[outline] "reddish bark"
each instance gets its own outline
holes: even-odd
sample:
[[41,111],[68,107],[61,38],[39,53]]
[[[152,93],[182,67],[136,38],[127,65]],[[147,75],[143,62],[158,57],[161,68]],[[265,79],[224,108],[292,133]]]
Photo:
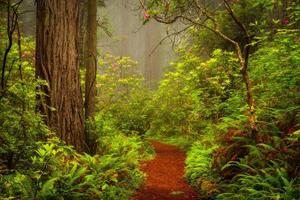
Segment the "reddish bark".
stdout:
[[46,124],[63,140],[68,144],[73,145],[80,153],[86,149],[86,140],[83,127],[83,106],[80,82],[79,53],[78,43],[79,33],[80,0],[36,0],[37,8],[36,53],[36,73],[37,77],[47,82],[48,86],[42,87],[42,91],[46,94],[42,96],[38,96],[40,112],[45,116]]

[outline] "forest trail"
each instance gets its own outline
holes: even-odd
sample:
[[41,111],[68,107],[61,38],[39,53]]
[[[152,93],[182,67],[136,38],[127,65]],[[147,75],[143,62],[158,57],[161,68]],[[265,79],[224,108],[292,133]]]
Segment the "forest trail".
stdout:
[[184,162],[186,157],[185,153],[173,145],[165,144],[155,141],[151,141],[151,143],[155,149],[156,155],[155,159],[149,161],[143,162],[141,168],[146,174],[146,180],[144,184],[140,190],[136,194],[133,199],[136,200],[197,200],[197,193],[185,181],[183,177],[184,173]]

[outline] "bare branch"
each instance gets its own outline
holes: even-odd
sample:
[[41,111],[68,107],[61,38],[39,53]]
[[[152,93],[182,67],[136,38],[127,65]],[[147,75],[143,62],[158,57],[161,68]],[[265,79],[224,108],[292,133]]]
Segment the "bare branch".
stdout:
[[153,48],[149,55],[150,56],[154,53],[159,46],[167,39],[171,37],[171,36],[178,35],[186,31],[193,26],[191,25],[187,27],[186,27],[183,29],[179,31],[171,33],[172,34],[169,34],[161,39],[159,43]]
[[20,79],[23,80],[22,65],[22,53],[21,38],[21,34],[19,24],[17,21],[17,33],[18,39],[17,37],[18,41],[17,42],[18,46],[19,62],[19,71]]
[[140,0],[139,1],[139,2],[143,9],[146,10],[146,8],[142,1]]
[[4,52],[3,61],[2,61],[1,80],[1,90],[5,91],[7,80],[5,80],[5,73],[7,65],[7,62],[8,56],[13,44],[13,35],[18,25],[18,12],[17,12],[20,5],[23,1],[24,0],[21,0],[16,3],[12,5],[10,0],[9,0],[6,2],[7,8],[7,29],[8,45]]
[[246,28],[242,23],[235,15],[231,7],[228,2],[228,0],[223,0],[225,4],[226,10],[227,10],[229,14],[238,26],[242,30],[246,37],[248,41],[246,42],[250,42],[250,36]]

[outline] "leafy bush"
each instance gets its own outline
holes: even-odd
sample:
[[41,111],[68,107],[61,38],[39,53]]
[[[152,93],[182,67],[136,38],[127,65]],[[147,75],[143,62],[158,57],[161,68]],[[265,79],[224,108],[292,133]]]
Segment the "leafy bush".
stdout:
[[[155,109],[149,135],[167,141],[171,141],[174,138],[190,138],[191,143],[197,140],[188,151],[188,156],[186,162],[186,176],[193,186],[199,189],[202,196],[211,198],[217,196],[222,199],[296,199],[299,195],[299,167],[295,165],[299,164],[299,138],[296,137],[300,127],[299,115],[299,49],[299,30],[280,30],[275,34],[268,35],[268,40],[261,41],[249,59],[249,71],[252,82],[256,109],[258,130],[256,139],[249,137],[249,127],[247,121],[247,105],[244,97],[245,91],[239,71],[236,59],[232,53],[221,50],[215,50],[207,60],[203,61],[197,53],[197,45],[191,46],[185,46],[178,51],[179,56],[178,60],[172,64],[172,69],[163,79],[157,92],[154,97],[154,104]],[[159,135],[167,136],[171,139],[165,139]],[[252,170],[246,169],[245,166],[251,166]],[[174,140],[180,145],[179,139]],[[264,188],[259,183],[266,184]]]
[[[40,114],[36,112],[36,97],[39,93],[37,92],[36,88],[45,84],[44,82],[36,79],[34,69],[34,52],[34,43],[32,38],[23,38],[22,41],[24,44],[22,47],[22,59],[20,59],[17,45],[13,45],[7,60],[7,64],[11,67],[5,74],[5,78],[6,85],[5,89],[0,91],[0,165],[1,173],[6,173],[6,170],[13,170],[19,167],[28,167],[28,161],[34,150],[37,148],[36,141],[45,137],[49,134],[49,130],[45,125]],[[0,39],[0,47],[5,47],[5,40]],[[4,48],[0,48],[0,54],[3,55]],[[0,35],[3,34],[2,26],[0,26]]]
[[10,174],[1,176],[0,182],[1,186],[1,198],[49,199],[110,199],[125,199],[129,198],[133,190],[137,188],[143,179],[143,175],[139,170],[139,160],[142,158],[140,153],[142,144],[137,138],[129,138],[119,135],[108,139],[111,143],[106,142],[107,148],[102,155],[91,156],[87,154],[82,155],[77,153],[70,146],[66,146],[59,140],[54,138],[45,143],[39,142],[39,147],[32,158],[31,169],[17,171]]
[[178,52],[179,56],[178,61],[172,64],[173,69],[165,75],[165,78],[161,81],[159,89],[154,99],[154,108],[155,106],[154,118],[151,124],[151,131],[167,135],[180,134],[185,135],[187,134],[196,136],[200,133],[205,134],[204,130],[208,124],[212,121],[216,123],[221,122],[223,117],[233,115],[241,115],[243,109],[236,110],[232,108],[234,102],[235,106],[244,108],[243,100],[241,97],[243,91],[239,83],[240,79],[237,66],[237,62],[232,53],[223,51],[219,49],[214,51],[211,58],[206,61],[202,61],[199,56],[189,51],[180,48]]
[[212,137],[209,142],[204,140],[193,143],[192,147],[187,153],[185,172],[185,176],[191,184],[193,186],[198,189],[202,197],[212,197],[218,190],[217,182],[218,178],[212,167],[213,167],[212,163],[213,159],[213,153],[218,146],[218,145],[211,143]]
[[143,87],[143,79],[137,67],[137,63],[128,57],[115,57],[111,55],[105,55],[104,58],[100,61],[101,69],[101,73],[98,77],[99,83],[97,87],[99,94],[97,98],[98,102],[97,106],[99,111],[98,115],[104,116],[105,120],[110,121],[111,125],[122,132],[128,134],[134,134],[144,135],[149,128],[152,108],[151,107],[151,92],[145,87]]
[[251,64],[252,67],[251,72],[255,85],[254,87],[257,101],[257,106],[258,122],[262,133],[268,134],[273,133],[273,135],[282,135],[287,133],[289,128],[294,128],[298,129],[300,122],[298,117],[300,109],[299,105],[300,101],[299,88],[299,82],[300,70],[299,66],[300,58],[300,47],[299,34],[297,31],[289,30],[280,30],[274,37],[273,41],[271,42],[264,43],[258,51],[253,56]]
[[141,137],[137,136],[129,136],[129,137],[119,133],[116,133],[112,135],[107,135],[100,138],[99,139],[99,149],[102,150],[98,153],[101,155],[109,154],[113,154],[120,157],[123,157],[124,160],[127,157],[123,155],[128,155],[128,163],[133,162],[134,165],[137,165],[139,160],[144,159],[142,160],[149,158],[150,160],[153,150],[149,143],[145,141],[142,140]]
[[286,170],[286,168],[277,162],[271,162],[268,167],[261,169],[256,169],[246,164],[243,164],[239,162],[232,162],[228,165],[234,165],[241,168],[245,169],[249,172],[242,173],[236,176],[232,179],[230,183],[223,183],[223,190],[224,192],[218,195],[216,199],[235,199],[239,200],[254,199],[262,200],[273,199],[280,199],[284,200],[297,199],[300,195],[300,181],[299,177],[290,178]]

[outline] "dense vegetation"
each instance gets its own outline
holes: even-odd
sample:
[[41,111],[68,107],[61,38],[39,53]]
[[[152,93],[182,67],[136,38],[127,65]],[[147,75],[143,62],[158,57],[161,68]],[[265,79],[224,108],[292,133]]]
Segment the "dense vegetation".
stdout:
[[[143,181],[143,174],[139,168],[140,161],[150,158],[155,154],[145,138],[149,138],[177,144],[187,151],[185,177],[197,190],[203,199],[300,199],[300,46],[300,1],[280,0],[276,1],[258,0],[213,1],[207,5],[205,1],[189,0],[164,1],[150,0],[145,3],[139,2],[144,13],[145,26],[149,20],[155,20],[161,23],[182,23],[178,26],[185,29],[174,34],[181,39],[176,48],[177,59],[170,63],[164,77],[154,91],[146,88],[137,63],[128,57],[119,57],[111,55],[100,55],[97,60],[99,73],[91,83],[97,93],[93,110],[84,120],[86,143],[82,145],[86,150],[75,148],[48,124],[44,112],[39,112],[38,101],[40,97],[47,97],[46,90],[40,90],[50,84],[47,80],[37,79],[35,64],[35,38],[21,36],[17,19],[13,17],[17,12],[18,4],[12,4],[8,1],[0,2],[1,15],[0,29],[1,80],[0,105],[0,199],[129,199],[134,191]],[[81,63],[81,86],[86,88],[86,65]],[[11,25],[7,30],[7,6],[11,12]],[[52,113],[57,108],[48,107]]]
[[[138,134],[138,129],[134,133],[134,122],[125,124],[120,122],[129,121],[130,115],[123,119],[121,115],[127,112],[117,109],[130,102],[135,103],[134,97],[138,95],[137,90],[141,88],[142,80],[141,75],[136,72],[136,63],[127,58],[118,58],[109,55],[99,61],[103,74],[97,76],[99,83],[97,87],[99,91],[96,107],[97,113],[93,120],[86,120],[86,129],[96,144],[92,147],[96,150],[91,154],[77,152],[72,146],[68,145],[55,134],[46,124],[43,116],[37,110],[37,96],[46,95],[36,88],[47,86],[47,81],[36,79],[35,73],[35,45],[34,38],[28,37],[19,37],[17,28],[12,31],[12,46],[8,47],[9,37],[6,25],[8,19],[3,16],[0,29],[0,52],[1,56],[7,51],[6,69],[2,75],[4,82],[1,86],[0,107],[0,199],[127,199],[132,195],[133,191],[139,187],[143,180],[144,175],[139,168],[139,161],[151,158],[153,153],[151,148],[146,141],[142,141]],[[1,2],[1,14],[6,12],[6,4]],[[12,4],[10,10],[16,9],[16,4]],[[128,74],[120,77],[121,70]],[[116,111],[120,112],[120,116],[112,114]],[[83,77],[85,71],[82,66]],[[20,39],[20,43],[16,42]]]
[[[171,141],[188,149],[188,156],[186,162],[186,178],[197,188],[203,197],[218,199],[300,199],[299,158],[299,128],[300,124],[299,67],[300,56],[299,25],[299,1],[253,1],[225,1],[225,6],[220,9],[211,10],[211,5],[205,6],[196,1],[172,1],[168,4],[151,0],[147,6],[154,19],[163,23],[169,23],[177,20],[184,24],[190,25],[187,30],[190,36],[178,46],[178,58],[171,66],[170,71],[161,82],[154,99],[154,117],[150,129],[151,133],[176,138]],[[248,62],[247,68],[240,64],[242,60]],[[245,79],[243,70],[247,70],[249,79]],[[253,95],[254,103],[249,102],[249,95]],[[241,55],[238,48],[246,50]],[[194,15],[201,15],[198,19]]]

